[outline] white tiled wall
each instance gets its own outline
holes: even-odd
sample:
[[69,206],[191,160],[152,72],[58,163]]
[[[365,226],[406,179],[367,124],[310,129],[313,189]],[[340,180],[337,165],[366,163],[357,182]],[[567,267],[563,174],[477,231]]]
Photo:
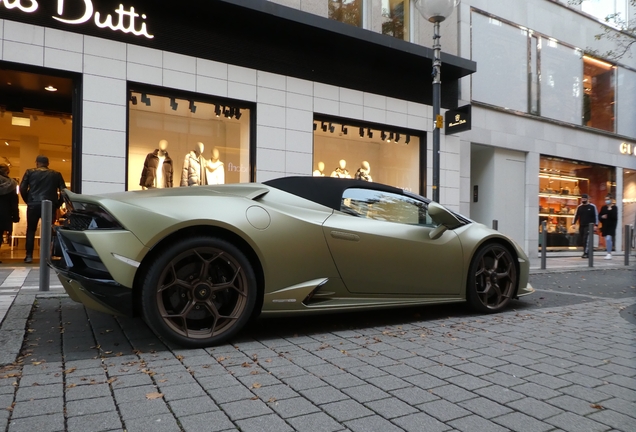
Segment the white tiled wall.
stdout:
[[[85,194],[125,190],[127,81],[162,86],[256,103],[257,143],[257,182],[286,175],[310,175],[313,170],[313,121],[314,113],[428,131],[432,128],[432,112],[429,106],[339,87],[270,73],[103,39],[8,21],[0,20],[0,59],[83,73],[83,132],[82,189]],[[442,170],[441,202],[459,210],[460,165],[459,138],[442,136],[441,166]],[[428,164],[428,179],[430,186],[432,158],[429,139]]]

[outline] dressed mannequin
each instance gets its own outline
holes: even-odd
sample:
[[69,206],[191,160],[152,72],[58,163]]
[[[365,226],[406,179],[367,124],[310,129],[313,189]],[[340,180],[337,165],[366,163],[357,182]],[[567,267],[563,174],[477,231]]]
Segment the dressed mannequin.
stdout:
[[207,184],[210,185],[223,184],[225,183],[224,170],[224,163],[219,160],[219,150],[215,147],[212,151],[212,159],[207,162],[206,166]]
[[325,177],[323,176],[325,176],[324,172],[325,166],[324,162],[320,161],[319,163],[318,161],[318,169],[314,170],[313,172],[313,176]]
[[355,179],[371,182],[373,181],[371,176],[370,175],[370,165],[368,161],[362,161],[361,166],[357,171],[355,175]]
[[339,161],[339,167],[334,170],[331,174],[331,177],[342,178],[351,178],[349,172],[346,168],[346,159],[345,161],[344,159]]
[[180,186],[194,186],[207,184],[206,173],[206,159],[203,157],[204,145],[201,141],[195,144],[195,148],[186,155],[184,160]]
[[159,148],[146,156],[139,184],[143,189],[156,188],[166,188],[173,187],[173,162],[167,153],[168,141],[164,139],[159,141]]

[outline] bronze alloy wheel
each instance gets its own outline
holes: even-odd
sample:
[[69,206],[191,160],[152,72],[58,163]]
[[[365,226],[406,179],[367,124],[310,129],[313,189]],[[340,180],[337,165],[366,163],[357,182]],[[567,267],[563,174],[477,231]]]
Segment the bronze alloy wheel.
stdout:
[[517,283],[517,273],[514,258],[510,251],[502,245],[493,243],[484,246],[478,250],[472,263],[469,276],[470,278],[467,296],[472,307],[482,312],[495,312],[500,310],[508,304],[514,294]]
[[169,258],[160,259],[151,266],[157,270],[154,278],[150,269],[148,283],[144,288],[144,313],[150,325],[159,335],[184,345],[197,346],[206,346],[212,343],[218,343],[230,337],[244,325],[254,306],[255,288],[253,273],[248,261],[236,248],[222,240],[199,238],[186,240],[170,248],[166,254]]

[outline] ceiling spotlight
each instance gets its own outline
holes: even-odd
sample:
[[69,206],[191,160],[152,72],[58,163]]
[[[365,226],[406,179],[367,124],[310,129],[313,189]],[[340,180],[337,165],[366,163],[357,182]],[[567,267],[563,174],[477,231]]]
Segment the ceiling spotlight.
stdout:
[[332,123],[329,123],[329,130],[332,134],[335,130],[335,128]]
[[216,104],[215,105],[215,110],[214,110],[216,117],[219,117],[221,113],[221,110],[220,105]]
[[170,105],[172,109],[172,110],[176,111],[178,107],[178,103],[177,103],[175,98],[171,98],[170,101]]
[[369,138],[373,138],[373,132],[369,127],[367,135]]
[[386,132],[382,131],[381,134],[381,138],[383,141],[386,140],[387,137]]
[[38,119],[39,119],[37,115],[33,115],[31,116],[33,120],[34,121],[38,121]]
[[145,104],[146,106],[150,106],[151,105],[151,101],[147,95],[148,94],[142,93],[141,96],[141,102]]
[[394,137],[394,133],[392,132],[391,132],[388,139],[387,138],[387,142],[391,142],[392,141]]
[[226,118],[230,118],[230,111],[229,107],[224,107],[223,113]]
[[321,128],[323,131],[324,132],[328,131],[327,130],[327,125],[324,121],[322,122],[321,123]]
[[197,107],[195,105],[193,100],[190,100],[189,103],[189,108],[192,114],[196,113],[196,111]]
[[397,132],[395,135],[395,141],[396,143],[399,142],[400,136],[399,132],[398,134]]
[[67,124],[66,119],[65,120],[62,116],[60,119],[63,125],[66,125]]
[[132,95],[130,99],[130,100],[133,105],[137,105],[138,101],[136,96]]
[[348,128],[344,125],[342,125],[341,128],[341,132],[346,135],[347,135],[348,131]]
[[317,123],[314,122],[313,125],[313,130],[316,131],[317,129]]
[[242,114],[240,108],[236,108],[235,113],[235,117],[238,121],[241,118]]
[[364,129],[365,128],[361,127],[360,126],[359,131],[360,138],[363,138],[364,136]]
[[405,143],[408,144],[410,143],[410,137],[411,139],[410,135],[406,135],[406,138]]
[[45,89],[45,90],[50,92],[54,92],[58,90],[57,88],[51,85],[49,85],[43,89]]
[[7,141],[5,141],[5,145],[8,146],[9,146],[9,142]]

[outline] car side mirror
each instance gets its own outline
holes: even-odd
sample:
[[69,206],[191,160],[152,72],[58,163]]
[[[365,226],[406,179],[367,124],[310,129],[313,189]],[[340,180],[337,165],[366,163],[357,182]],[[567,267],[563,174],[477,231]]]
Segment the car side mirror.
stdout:
[[442,206],[434,202],[430,202],[428,205],[428,213],[432,220],[439,225],[447,228],[448,229],[453,229],[458,227],[462,225],[462,222],[452,213],[448,210]]

